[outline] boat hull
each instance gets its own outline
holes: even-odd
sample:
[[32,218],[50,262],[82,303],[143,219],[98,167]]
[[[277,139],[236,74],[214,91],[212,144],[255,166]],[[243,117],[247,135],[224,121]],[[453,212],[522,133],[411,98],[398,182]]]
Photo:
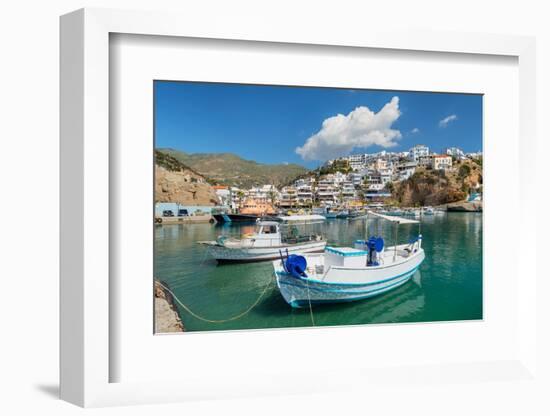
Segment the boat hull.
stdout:
[[209,245],[210,255],[216,259],[219,263],[240,262],[251,262],[264,261],[278,259],[281,251],[286,255],[287,249],[289,254],[306,253],[315,253],[324,251],[326,245],[326,241],[313,241],[306,243],[293,245],[273,247],[232,248],[221,246],[223,245]]
[[297,278],[283,271],[279,267],[275,266],[275,275],[278,287],[285,301],[291,306],[296,308],[307,307],[311,304],[316,304],[350,302],[367,299],[390,291],[408,282],[418,269],[425,258],[423,250],[408,262],[381,268],[371,268],[367,267],[355,269],[343,268],[334,268],[330,271],[337,275],[341,273],[350,273],[354,275],[352,282],[336,283],[337,279],[330,281],[324,281],[308,278]]
[[259,219],[263,216],[248,214],[215,214],[214,217],[217,223],[255,223]]

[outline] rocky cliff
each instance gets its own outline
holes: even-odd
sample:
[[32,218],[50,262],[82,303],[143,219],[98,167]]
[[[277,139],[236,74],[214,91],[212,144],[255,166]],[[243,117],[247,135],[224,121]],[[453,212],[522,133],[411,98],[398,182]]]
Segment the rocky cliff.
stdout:
[[400,183],[395,185],[392,193],[393,197],[399,205],[406,206],[414,206],[418,205],[429,206],[434,206],[463,201],[467,198],[468,192],[472,189],[478,189],[482,184],[482,171],[481,166],[471,161],[465,161],[454,164],[451,171],[443,172],[420,168],[408,179]]
[[213,188],[207,181],[205,177],[168,155],[156,151],[155,154],[156,163],[155,168],[155,202],[175,202],[184,205],[194,205],[209,206],[218,204],[218,198]]

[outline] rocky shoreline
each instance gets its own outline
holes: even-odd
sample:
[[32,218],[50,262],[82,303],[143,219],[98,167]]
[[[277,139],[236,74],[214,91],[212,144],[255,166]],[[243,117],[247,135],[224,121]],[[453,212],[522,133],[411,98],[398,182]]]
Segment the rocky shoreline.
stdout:
[[165,333],[184,332],[185,330],[184,326],[179,316],[173,297],[162,285],[167,286],[165,283],[155,279],[154,284],[154,305],[155,309],[154,318],[154,333]]

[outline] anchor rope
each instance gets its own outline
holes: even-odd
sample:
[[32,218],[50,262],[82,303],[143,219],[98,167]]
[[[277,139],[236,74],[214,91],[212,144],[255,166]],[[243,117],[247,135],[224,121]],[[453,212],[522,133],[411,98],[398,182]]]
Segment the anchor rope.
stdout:
[[262,291],[258,297],[252,305],[242,312],[236,315],[226,319],[209,319],[199,315],[193,311],[178,298],[173,292],[173,291],[160,282],[158,282],[167,292],[171,294],[178,304],[186,311],[195,318],[208,323],[224,323],[232,321],[239,319],[247,314],[256,306],[257,306],[271,285],[273,279],[270,278]]

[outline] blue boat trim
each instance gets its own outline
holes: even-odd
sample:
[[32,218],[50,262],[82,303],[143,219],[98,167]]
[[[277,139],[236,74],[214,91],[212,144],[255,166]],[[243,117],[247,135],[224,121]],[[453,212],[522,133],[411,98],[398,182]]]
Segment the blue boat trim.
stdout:
[[[343,303],[357,301],[366,299],[382,294],[403,284],[407,282],[411,278],[406,278],[393,285],[388,286],[384,288],[377,290],[370,291],[370,293],[362,296],[358,296],[336,299],[311,299],[311,305],[318,304],[339,303]],[[309,306],[310,300],[305,299],[303,300],[294,300],[289,303],[291,307],[296,308],[300,308],[304,307]]]
[[[324,285],[332,285],[353,287],[354,286],[365,286],[378,284],[393,280],[407,274],[416,272],[420,266],[420,264],[413,269],[401,274],[386,279],[373,282],[361,283],[345,283],[347,282],[338,283],[326,282],[314,279],[308,278],[308,282],[312,283],[316,283]],[[283,272],[274,272],[279,276],[290,276],[290,274]],[[302,278],[298,279],[294,277],[291,277],[297,280],[305,281],[306,279]]]
[[346,257],[361,256],[367,255],[369,251],[361,251],[345,252],[339,251],[337,247],[330,247],[326,246],[325,250],[331,253],[332,253]]
[[[321,288],[309,285],[309,290],[318,292],[327,293],[347,293],[355,295],[361,295],[379,291],[387,288],[391,288],[409,279],[416,270],[407,273],[407,275],[403,278],[398,280],[390,285],[383,288],[367,290],[368,291],[355,291],[351,292],[347,289],[325,288]],[[306,289],[306,286],[300,284],[296,284],[288,281],[282,281],[279,283],[290,286],[297,287],[302,289]],[[389,279],[394,281],[395,279]]]

